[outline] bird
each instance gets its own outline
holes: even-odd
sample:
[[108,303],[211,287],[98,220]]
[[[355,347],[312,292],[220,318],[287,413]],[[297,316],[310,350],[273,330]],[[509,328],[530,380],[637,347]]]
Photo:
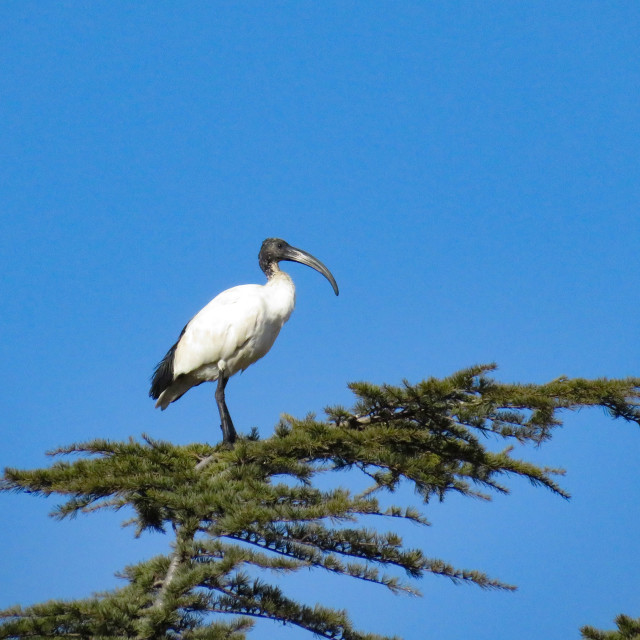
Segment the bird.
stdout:
[[295,288],[291,277],[279,268],[280,261],[291,261],[306,265],[321,273],[330,283],[337,297],[340,293],[335,278],[325,265],[309,253],[290,245],[280,238],[266,238],[262,244],[258,257],[259,266],[268,280],[264,285],[252,284],[239,285],[221,292],[187,323],[176,342],[157,365],[152,376],[149,396],[156,401],[155,407],[163,410],[183,396],[189,389],[208,381],[217,381],[215,397],[220,417],[223,442],[231,445],[236,441],[237,435],[225,401],[225,388],[230,377],[247,368],[265,355],[272,347],[283,325],[289,318],[295,306]]

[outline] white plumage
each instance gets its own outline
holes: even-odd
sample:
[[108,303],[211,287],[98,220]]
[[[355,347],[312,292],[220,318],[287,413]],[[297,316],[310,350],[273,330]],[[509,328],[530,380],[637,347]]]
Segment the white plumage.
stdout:
[[264,285],[240,285],[222,292],[211,301],[189,322],[176,346],[173,364],[174,382],[159,395],[156,406],[164,410],[190,388],[203,382],[217,380],[221,371],[228,378],[245,369],[265,355],[273,345],[283,325],[289,318],[295,306],[295,289],[292,279],[285,273],[281,271]]
[[224,441],[231,443],[235,441],[236,435],[224,398],[224,390],[228,379],[236,373],[244,370],[266,354],[272,346],[284,323],[288,320],[295,306],[295,287],[290,277],[279,269],[279,262],[283,260],[296,261],[316,269],[328,279],[338,296],[338,288],[334,278],[324,264],[306,252],[292,247],[281,239],[269,238],[263,242],[259,255],[259,265],[267,277],[266,285],[240,285],[222,292],[203,308],[185,327],[177,342],[170,349],[155,369],[149,395],[157,401],[155,406],[164,410],[192,387],[207,381],[218,381],[216,395]]

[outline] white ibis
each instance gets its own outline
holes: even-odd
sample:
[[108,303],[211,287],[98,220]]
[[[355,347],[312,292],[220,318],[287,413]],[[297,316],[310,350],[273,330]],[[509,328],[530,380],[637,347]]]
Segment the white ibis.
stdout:
[[220,416],[224,443],[234,443],[236,433],[225,402],[224,392],[228,379],[239,371],[243,371],[266,354],[272,346],[282,327],[292,313],[295,303],[295,289],[292,279],[279,268],[279,261],[293,261],[310,266],[325,276],[331,284],[336,295],[339,293],[336,281],[325,265],[307,252],[293,247],[283,240],[269,237],[263,242],[259,255],[259,266],[268,278],[265,285],[240,285],[221,292],[188,322],[178,339],[154,370],[149,396],[157,401],[155,406],[164,410],[191,388],[207,381],[218,381],[215,396]]

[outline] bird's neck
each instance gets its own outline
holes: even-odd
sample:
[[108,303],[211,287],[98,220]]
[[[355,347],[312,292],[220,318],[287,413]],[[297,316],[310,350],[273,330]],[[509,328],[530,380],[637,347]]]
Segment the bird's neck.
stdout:
[[276,274],[280,272],[279,265],[277,261],[269,260],[266,259],[261,252],[259,256],[259,265],[262,271],[264,272],[268,279],[270,279]]
[[288,274],[280,270],[279,263],[276,261],[263,262],[260,256],[260,266],[262,270],[265,274],[269,282],[273,279],[283,275],[287,278],[289,278]]
[[267,298],[269,306],[272,312],[282,318],[282,322],[286,322],[293,310],[295,305],[295,286],[290,276],[285,272],[280,270],[276,262],[275,268],[271,273],[271,275],[267,274],[268,280],[265,286],[270,290],[270,294]]

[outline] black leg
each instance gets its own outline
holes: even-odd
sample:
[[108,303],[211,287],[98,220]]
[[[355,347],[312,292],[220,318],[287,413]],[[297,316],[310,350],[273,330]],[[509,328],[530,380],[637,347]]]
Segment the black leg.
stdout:
[[219,411],[221,422],[221,427],[223,435],[223,443],[227,443],[231,444],[235,442],[237,435],[225,402],[225,397],[224,392],[228,379],[224,376],[221,373],[218,378],[218,382],[215,394],[216,401]]

